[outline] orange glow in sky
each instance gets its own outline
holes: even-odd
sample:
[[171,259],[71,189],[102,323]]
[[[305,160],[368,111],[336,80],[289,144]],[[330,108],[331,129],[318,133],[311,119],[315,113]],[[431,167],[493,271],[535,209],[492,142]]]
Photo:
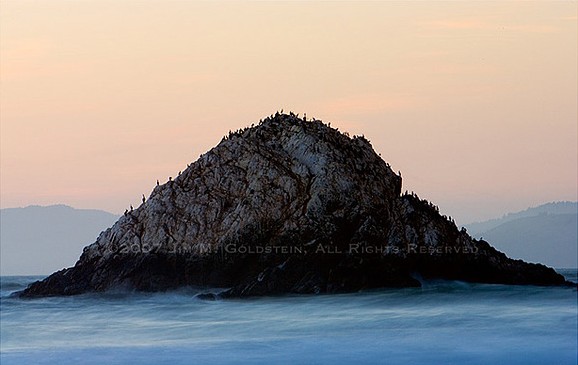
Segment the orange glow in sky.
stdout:
[[405,188],[439,205],[442,213],[454,216],[462,224],[553,200],[577,200],[577,125],[578,3],[569,1],[517,2],[273,2],[219,1],[50,1],[0,1],[0,38],[1,208],[41,204],[65,203],[80,208],[97,208],[119,213],[151,191],[158,178],[162,183],[217,143],[228,131],[247,126],[278,110],[306,113],[353,134],[364,134],[393,169],[402,171]]

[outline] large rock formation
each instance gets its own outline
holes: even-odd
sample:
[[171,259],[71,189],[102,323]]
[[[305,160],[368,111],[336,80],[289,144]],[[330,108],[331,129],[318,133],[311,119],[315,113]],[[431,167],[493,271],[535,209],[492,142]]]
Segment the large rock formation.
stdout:
[[366,288],[420,286],[416,277],[452,279],[488,283],[558,285],[566,283],[563,277],[548,267],[509,259],[485,242],[472,239],[464,230],[460,231],[450,219],[440,215],[436,207],[412,194],[401,194],[401,178],[374,151],[366,138],[344,135],[319,121],[306,121],[294,115],[277,114],[252,127],[232,133],[175,178],[155,188],[146,202],[123,216],[110,228],[101,233],[96,242],[86,248],[75,266],[55,273],[42,281],[34,283],[20,294],[26,297],[76,294],[122,287],[146,291],[156,291],[192,285],[230,288],[224,296],[244,296],[286,293],[321,293],[355,291]]

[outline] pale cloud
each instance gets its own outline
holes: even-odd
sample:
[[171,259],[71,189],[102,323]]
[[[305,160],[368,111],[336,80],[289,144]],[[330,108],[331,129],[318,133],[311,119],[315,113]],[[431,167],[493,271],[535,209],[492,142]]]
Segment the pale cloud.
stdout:
[[502,27],[504,30],[508,30],[515,31],[523,33],[554,33],[560,30],[558,27],[545,25],[510,25]]
[[511,31],[523,33],[553,33],[561,30],[557,27],[552,25],[546,25],[534,24],[530,25],[524,24],[502,24],[498,22],[478,19],[461,19],[457,20],[439,20],[422,23],[426,28],[438,30],[476,30],[487,31],[491,30],[500,31]]
[[394,111],[403,110],[415,107],[418,103],[417,97],[410,95],[395,95],[369,94],[363,95],[354,95],[328,100],[321,103],[316,108],[320,110],[327,110],[337,114],[357,114],[378,113],[388,111]]
[[427,22],[423,24],[430,28],[439,29],[486,29],[492,26],[491,24],[484,21],[478,20],[471,19],[467,20],[439,20],[435,21]]
[[21,38],[17,39],[3,38],[1,43],[0,51],[2,55],[0,61],[2,68],[2,78],[3,82],[22,79],[32,79],[46,74],[46,69],[38,66],[43,64],[50,56],[54,49],[54,44],[50,39],[41,37],[36,38]]

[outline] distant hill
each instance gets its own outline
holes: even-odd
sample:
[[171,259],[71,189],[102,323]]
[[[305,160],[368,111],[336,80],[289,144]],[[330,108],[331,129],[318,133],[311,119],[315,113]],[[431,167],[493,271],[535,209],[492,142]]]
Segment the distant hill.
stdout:
[[118,216],[104,211],[77,209],[63,205],[51,206],[30,206],[23,208],[0,209],[0,274],[5,275],[26,275],[47,274],[65,267],[73,266],[81,254],[84,247],[94,242],[101,231],[111,226],[117,220]]
[[475,236],[488,231],[507,222],[527,217],[534,217],[543,214],[557,215],[560,214],[577,214],[578,208],[578,202],[561,201],[563,202],[551,202],[535,207],[531,207],[525,210],[513,213],[506,214],[499,218],[491,219],[486,221],[467,224],[466,227],[469,233]]
[[482,238],[511,257],[533,262],[537,262],[559,268],[578,268],[578,202],[553,202],[519,212],[505,215],[501,218],[465,225],[469,233],[476,238]]

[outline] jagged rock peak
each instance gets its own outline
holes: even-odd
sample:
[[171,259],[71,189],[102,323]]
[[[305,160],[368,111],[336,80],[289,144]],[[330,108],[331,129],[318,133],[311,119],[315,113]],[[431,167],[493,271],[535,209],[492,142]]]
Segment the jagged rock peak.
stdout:
[[326,211],[326,206],[333,205],[336,211],[339,207],[356,205],[360,210],[392,200],[401,193],[401,178],[375,153],[366,139],[362,137],[349,138],[319,121],[308,122],[294,115],[278,114],[262,121],[259,125],[232,133],[173,180],[155,188],[145,204],[121,218],[111,229],[102,233],[96,243],[85,249],[86,258],[107,257],[131,247],[131,251],[168,251],[201,253],[219,247],[257,226],[274,222],[289,230],[314,224]]
[[416,274],[420,276],[494,283],[554,285],[565,283],[563,277],[546,267],[509,259],[483,241],[474,240],[464,231],[459,231],[453,222],[440,214],[436,207],[414,195],[401,194],[401,176],[393,172],[388,164],[378,156],[365,138],[348,136],[316,120],[308,121],[293,114],[277,113],[254,126],[230,133],[215,147],[203,155],[175,178],[155,187],[148,200],[139,207],[126,213],[110,228],[101,233],[96,242],[86,248],[74,267],[56,273],[24,290],[22,296],[68,295],[126,286],[140,290],[163,290],[188,285],[229,287],[228,296],[241,296],[286,293],[340,292],[387,286],[417,286]]

